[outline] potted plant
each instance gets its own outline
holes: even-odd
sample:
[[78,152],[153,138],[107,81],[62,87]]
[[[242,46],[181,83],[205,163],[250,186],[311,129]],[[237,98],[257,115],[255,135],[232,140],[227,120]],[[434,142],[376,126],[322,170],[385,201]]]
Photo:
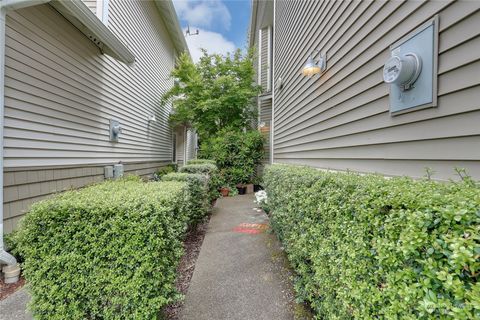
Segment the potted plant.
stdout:
[[235,183],[235,185],[239,195],[243,195],[246,194],[246,182],[248,182],[248,177],[249,175],[248,170],[249,169],[244,166],[238,165],[240,166],[232,167],[229,171],[229,173],[231,182]]
[[264,189],[263,188],[261,185],[262,180],[260,176],[256,175],[253,179],[253,191],[255,192],[257,192]]
[[224,197],[228,197],[230,192],[230,188],[225,186],[223,188],[222,186],[219,190],[222,196]]
[[238,189],[238,194],[241,195],[245,195],[247,192],[247,186],[244,184],[240,183],[236,185],[237,191]]
[[222,196],[223,197],[228,197],[230,193],[231,190],[229,186],[228,188],[227,177],[227,175],[225,170],[221,170],[218,175],[216,179],[217,179],[216,183],[219,187],[218,190]]

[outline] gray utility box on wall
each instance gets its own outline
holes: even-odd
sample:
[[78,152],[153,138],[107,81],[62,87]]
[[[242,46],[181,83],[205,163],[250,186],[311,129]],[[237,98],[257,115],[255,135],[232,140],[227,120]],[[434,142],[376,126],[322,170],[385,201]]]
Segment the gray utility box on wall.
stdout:
[[115,164],[113,167],[113,175],[115,179],[122,177],[124,174],[124,165],[122,164]]
[[118,142],[119,140],[119,136],[122,131],[122,127],[120,125],[119,121],[114,119],[111,119],[110,122],[110,128],[109,133],[110,137],[109,137],[111,142]]
[[112,179],[114,175],[114,167],[112,166],[105,166],[104,169],[104,175],[105,179]]
[[383,77],[385,82],[390,85],[390,113],[396,114],[428,107],[432,107],[437,105],[437,69],[438,47],[438,16],[423,25],[394,44],[390,48],[391,56],[385,64],[383,71]]

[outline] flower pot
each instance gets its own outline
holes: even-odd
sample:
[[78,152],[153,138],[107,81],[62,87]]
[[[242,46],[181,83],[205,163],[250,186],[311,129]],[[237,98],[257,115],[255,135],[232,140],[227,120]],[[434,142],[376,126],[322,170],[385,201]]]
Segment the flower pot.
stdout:
[[220,187],[220,192],[223,197],[228,197],[230,191],[229,188],[223,187],[221,189]]
[[246,193],[247,187],[245,186],[237,186],[238,194],[241,195],[245,195]]
[[254,192],[257,192],[264,189],[262,187],[261,185],[255,184],[254,187]]
[[252,184],[247,184],[246,187],[246,193],[249,194],[253,193],[254,191],[254,185]]

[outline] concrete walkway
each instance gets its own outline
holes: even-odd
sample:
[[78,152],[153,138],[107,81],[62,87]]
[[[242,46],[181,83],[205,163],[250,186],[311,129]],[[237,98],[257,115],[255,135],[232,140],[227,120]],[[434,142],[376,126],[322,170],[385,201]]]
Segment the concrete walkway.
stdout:
[[[180,318],[184,320],[254,320],[310,319],[309,314],[300,306],[294,303],[293,289],[289,278],[290,274],[285,257],[275,236],[267,232],[268,218],[264,213],[254,210],[253,195],[244,195],[231,198],[220,199],[215,208],[202,246]],[[24,287],[0,302],[0,320],[32,320],[31,315],[25,311],[29,297]]]
[[180,319],[185,320],[231,320],[266,319],[270,320],[295,319],[303,318],[295,315],[295,306],[292,286],[289,279],[289,272],[285,265],[285,257],[275,236],[264,231],[268,224],[268,218],[264,213],[254,210],[254,195],[243,195],[234,197],[219,199],[210,222],[208,231],[205,237],[186,298]]
[[25,288],[22,288],[6,298],[6,299],[0,301],[0,320],[31,320],[32,318],[31,314],[26,310],[26,306],[30,299],[30,298]]

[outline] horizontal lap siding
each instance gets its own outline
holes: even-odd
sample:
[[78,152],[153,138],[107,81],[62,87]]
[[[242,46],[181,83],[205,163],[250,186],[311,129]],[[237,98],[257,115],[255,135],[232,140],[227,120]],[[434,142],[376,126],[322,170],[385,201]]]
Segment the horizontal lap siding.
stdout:
[[[390,175],[407,174],[416,177],[423,176],[425,167],[432,167],[436,172],[435,178],[448,179],[454,175],[453,167],[465,167],[472,176],[480,179],[480,125],[480,24],[480,2],[470,1],[354,1],[290,2],[278,1],[276,5],[275,38],[275,79],[282,78],[284,88],[275,92],[274,162],[305,164],[323,168],[358,170],[364,172],[378,172]],[[382,68],[389,55],[389,46],[437,14],[439,15],[439,44],[438,107],[416,111],[393,117],[389,114],[388,87],[382,80]],[[309,53],[317,48],[327,55],[327,70],[322,76],[309,79],[301,76],[301,69]]]
[[264,156],[263,163],[266,164],[270,163],[270,134],[271,130],[272,108],[272,99],[265,99],[260,101],[260,122],[264,124],[264,126],[259,128],[264,138],[264,149],[265,153]]
[[197,158],[196,157],[196,134],[194,130],[189,130],[191,129],[187,130],[186,145],[186,157],[187,157],[186,161]]
[[[33,203],[65,190],[81,187],[103,180],[104,164],[125,163],[125,173],[148,176],[172,160],[172,140],[168,120],[169,107],[159,106],[160,97],[173,83],[167,78],[174,64],[174,47],[154,3],[150,1],[131,1],[109,0],[109,28],[136,55],[136,61],[131,67],[100,53],[99,49],[63,17],[49,5],[36,6],[11,12],[7,15],[4,149],[5,165],[4,214],[5,233],[15,229],[21,217]],[[109,119],[118,119],[123,129],[119,143],[110,143],[109,138]],[[154,113],[158,121],[148,123],[147,117]]]
[[[59,192],[82,187],[105,180],[104,179],[104,166],[77,166],[73,167],[56,167],[34,168],[7,169],[4,174],[4,230],[7,234],[12,231],[18,226],[18,222],[21,218],[29,209],[32,204],[38,201],[43,200]],[[161,167],[166,165],[166,162],[142,162],[126,164],[124,168],[125,174],[133,174],[143,176],[149,176]]]
[[[138,162],[170,161],[172,149],[170,130],[167,121],[169,108],[159,106],[160,96],[173,84],[167,79],[174,62],[174,47],[153,2],[110,0],[109,27],[136,55],[135,65],[128,66],[100,53],[97,47],[49,5],[42,5],[10,12],[7,17],[5,117],[5,168],[102,164],[121,161],[125,163]],[[123,129],[119,143],[110,143],[109,138],[109,119],[118,119]],[[152,113],[156,114],[157,122],[148,124],[147,117]]]
[[268,28],[265,28],[261,30],[261,73],[260,84],[262,88],[262,92],[267,93],[269,88],[267,84],[268,78],[269,67],[268,62],[269,47],[268,46],[269,37]]

